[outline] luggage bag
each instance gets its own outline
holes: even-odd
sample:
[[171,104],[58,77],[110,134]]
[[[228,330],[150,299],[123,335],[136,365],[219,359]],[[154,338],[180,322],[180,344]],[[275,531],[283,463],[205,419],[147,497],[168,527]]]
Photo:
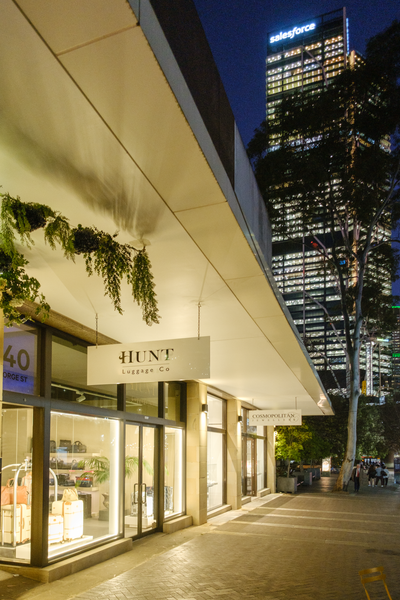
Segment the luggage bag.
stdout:
[[49,515],[49,527],[48,534],[49,544],[58,543],[63,542],[63,517],[58,515]]
[[[24,504],[16,504],[16,522],[15,526],[16,544],[20,544],[28,542],[31,537],[31,506]],[[2,514],[2,543],[9,544],[13,544],[14,530],[14,508],[13,504],[1,506]]]
[[82,499],[77,501],[59,501],[53,502],[52,509],[52,515],[62,515],[64,521],[63,528],[63,537],[64,541],[68,541],[79,538],[83,536],[83,503]]

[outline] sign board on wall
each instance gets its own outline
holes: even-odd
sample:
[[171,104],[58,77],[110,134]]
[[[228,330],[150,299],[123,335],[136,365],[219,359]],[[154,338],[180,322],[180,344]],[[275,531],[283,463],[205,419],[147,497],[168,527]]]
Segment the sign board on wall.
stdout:
[[29,327],[24,325],[19,328],[15,327],[5,328],[4,337],[3,360],[3,389],[9,391],[17,392],[25,394],[34,394],[36,383],[37,336],[31,331]]
[[210,337],[202,337],[146,342],[88,347],[87,364],[87,385],[95,385],[126,383],[206,379],[210,377]]
[[249,425],[254,426],[266,426],[270,425],[283,426],[293,426],[302,424],[301,409],[278,409],[276,410],[261,410],[249,411]]

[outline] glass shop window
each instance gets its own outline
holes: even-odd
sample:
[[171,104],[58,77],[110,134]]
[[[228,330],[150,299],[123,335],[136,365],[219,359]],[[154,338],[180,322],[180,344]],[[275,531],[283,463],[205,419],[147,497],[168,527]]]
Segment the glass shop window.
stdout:
[[0,519],[1,542],[0,549],[0,559],[5,561],[29,563],[31,554],[31,513],[32,491],[32,445],[33,423],[33,409],[4,403],[0,412],[0,430],[1,434],[0,459],[1,508]]
[[[265,486],[265,448],[266,442],[265,438],[257,438],[257,450],[256,454],[257,458],[257,490],[262,490]],[[263,427],[258,427],[257,430],[263,430]]]
[[208,412],[207,415],[207,426],[215,428],[222,429],[226,427],[225,412],[225,401],[219,399],[209,395],[207,397]]
[[38,331],[34,326],[27,324],[23,324],[19,326],[5,327],[4,332],[3,363],[3,390],[35,395],[39,394],[39,382],[37,374],[37,363]]
[[120,505],[122,501],[120,475],[120,422],[116,420],[52,412],[50,434],[50,507],[48,535],[49,539],[49,559],[89,546],[94,542],[118,535],[121,531]]
[[126,384],[126,411],[129,412],[147,416],[158,417],[158,409],[159,403],[158,386],[158,382],[149,382],[147,383],[132,383]]
[[208,407],[207,420],[208,431],[207,432],[207,510],[209,511],[223,505],[225,500],[226,470],[226,401],[207,394],[207,403]]
[[181,514],[183,510],[183,434],[181,429],[165,427],[165,453],[164,496],[164,519]]
[[224,452],[223,450],[224,438],[223,434],[208,431],[207,436],[207,510],[209,511],[223,505],[224,501]]
[[179,421],[181,420],[180,414],[181,400],[181,384],[176,382],[165,383],[165,418],[170,420]]
[[77,342],[72,342],[61,337],[54,335],[52,339],[52,373],[51,396],[54,399],[58,399],[111,410],[117,410],[117,385],[109,385],[87,386],[87,347]]

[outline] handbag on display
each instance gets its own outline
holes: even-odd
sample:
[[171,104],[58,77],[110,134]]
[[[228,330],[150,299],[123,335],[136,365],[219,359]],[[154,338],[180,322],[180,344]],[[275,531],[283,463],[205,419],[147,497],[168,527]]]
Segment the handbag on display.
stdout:
[[[13,504],[14,496],[14,479],[9,479],[6,486],[2,486],[1,491],[1,505],[9,504]],[[23,486],[17,486],[17,504],[28,504],[28,489],[25,485]]]
[[72,445],[71,440],[60,440],[59,447],[64,449],[68,452],[71,452],[72,450]]
[[65,502],[72,502],[77,501],[79,500],[77,491],[75,488],[71,488],[63,491],[62,501]]
[[87,447],[79,441],[75,441],[72,447],[72,452],[77,453],[86,453],[87,451]]
[[84,488],[84,487],[88,488],[93,486],[93,477],[85,476],[81,476],[83,477],[77,477],[76,479],[76,483],[78,487]]

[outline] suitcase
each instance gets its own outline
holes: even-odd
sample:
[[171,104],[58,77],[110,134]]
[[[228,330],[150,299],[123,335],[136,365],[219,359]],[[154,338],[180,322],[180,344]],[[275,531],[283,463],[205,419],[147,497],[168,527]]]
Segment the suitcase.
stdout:
[[63,517],[58,515],[49,515],[49,521],[48,538],[49,544],[58,543],[63,542]]
[[[23,504],[17,504],[16,509],[16,544],[21,544],[30,540],[31,536],[31,506]],[[14,509],[14,505],[5,505],[1,507],[2,513],[2,543],[9,544],[13,544],[14,531],[13,515]]]
[[63,539],[67,541],[79,538],[83,536],[83,503],[82,499],[77,501],[59,501],[53,502],[52,513],[54,515],[58,514],[63,516],[64,522]]

